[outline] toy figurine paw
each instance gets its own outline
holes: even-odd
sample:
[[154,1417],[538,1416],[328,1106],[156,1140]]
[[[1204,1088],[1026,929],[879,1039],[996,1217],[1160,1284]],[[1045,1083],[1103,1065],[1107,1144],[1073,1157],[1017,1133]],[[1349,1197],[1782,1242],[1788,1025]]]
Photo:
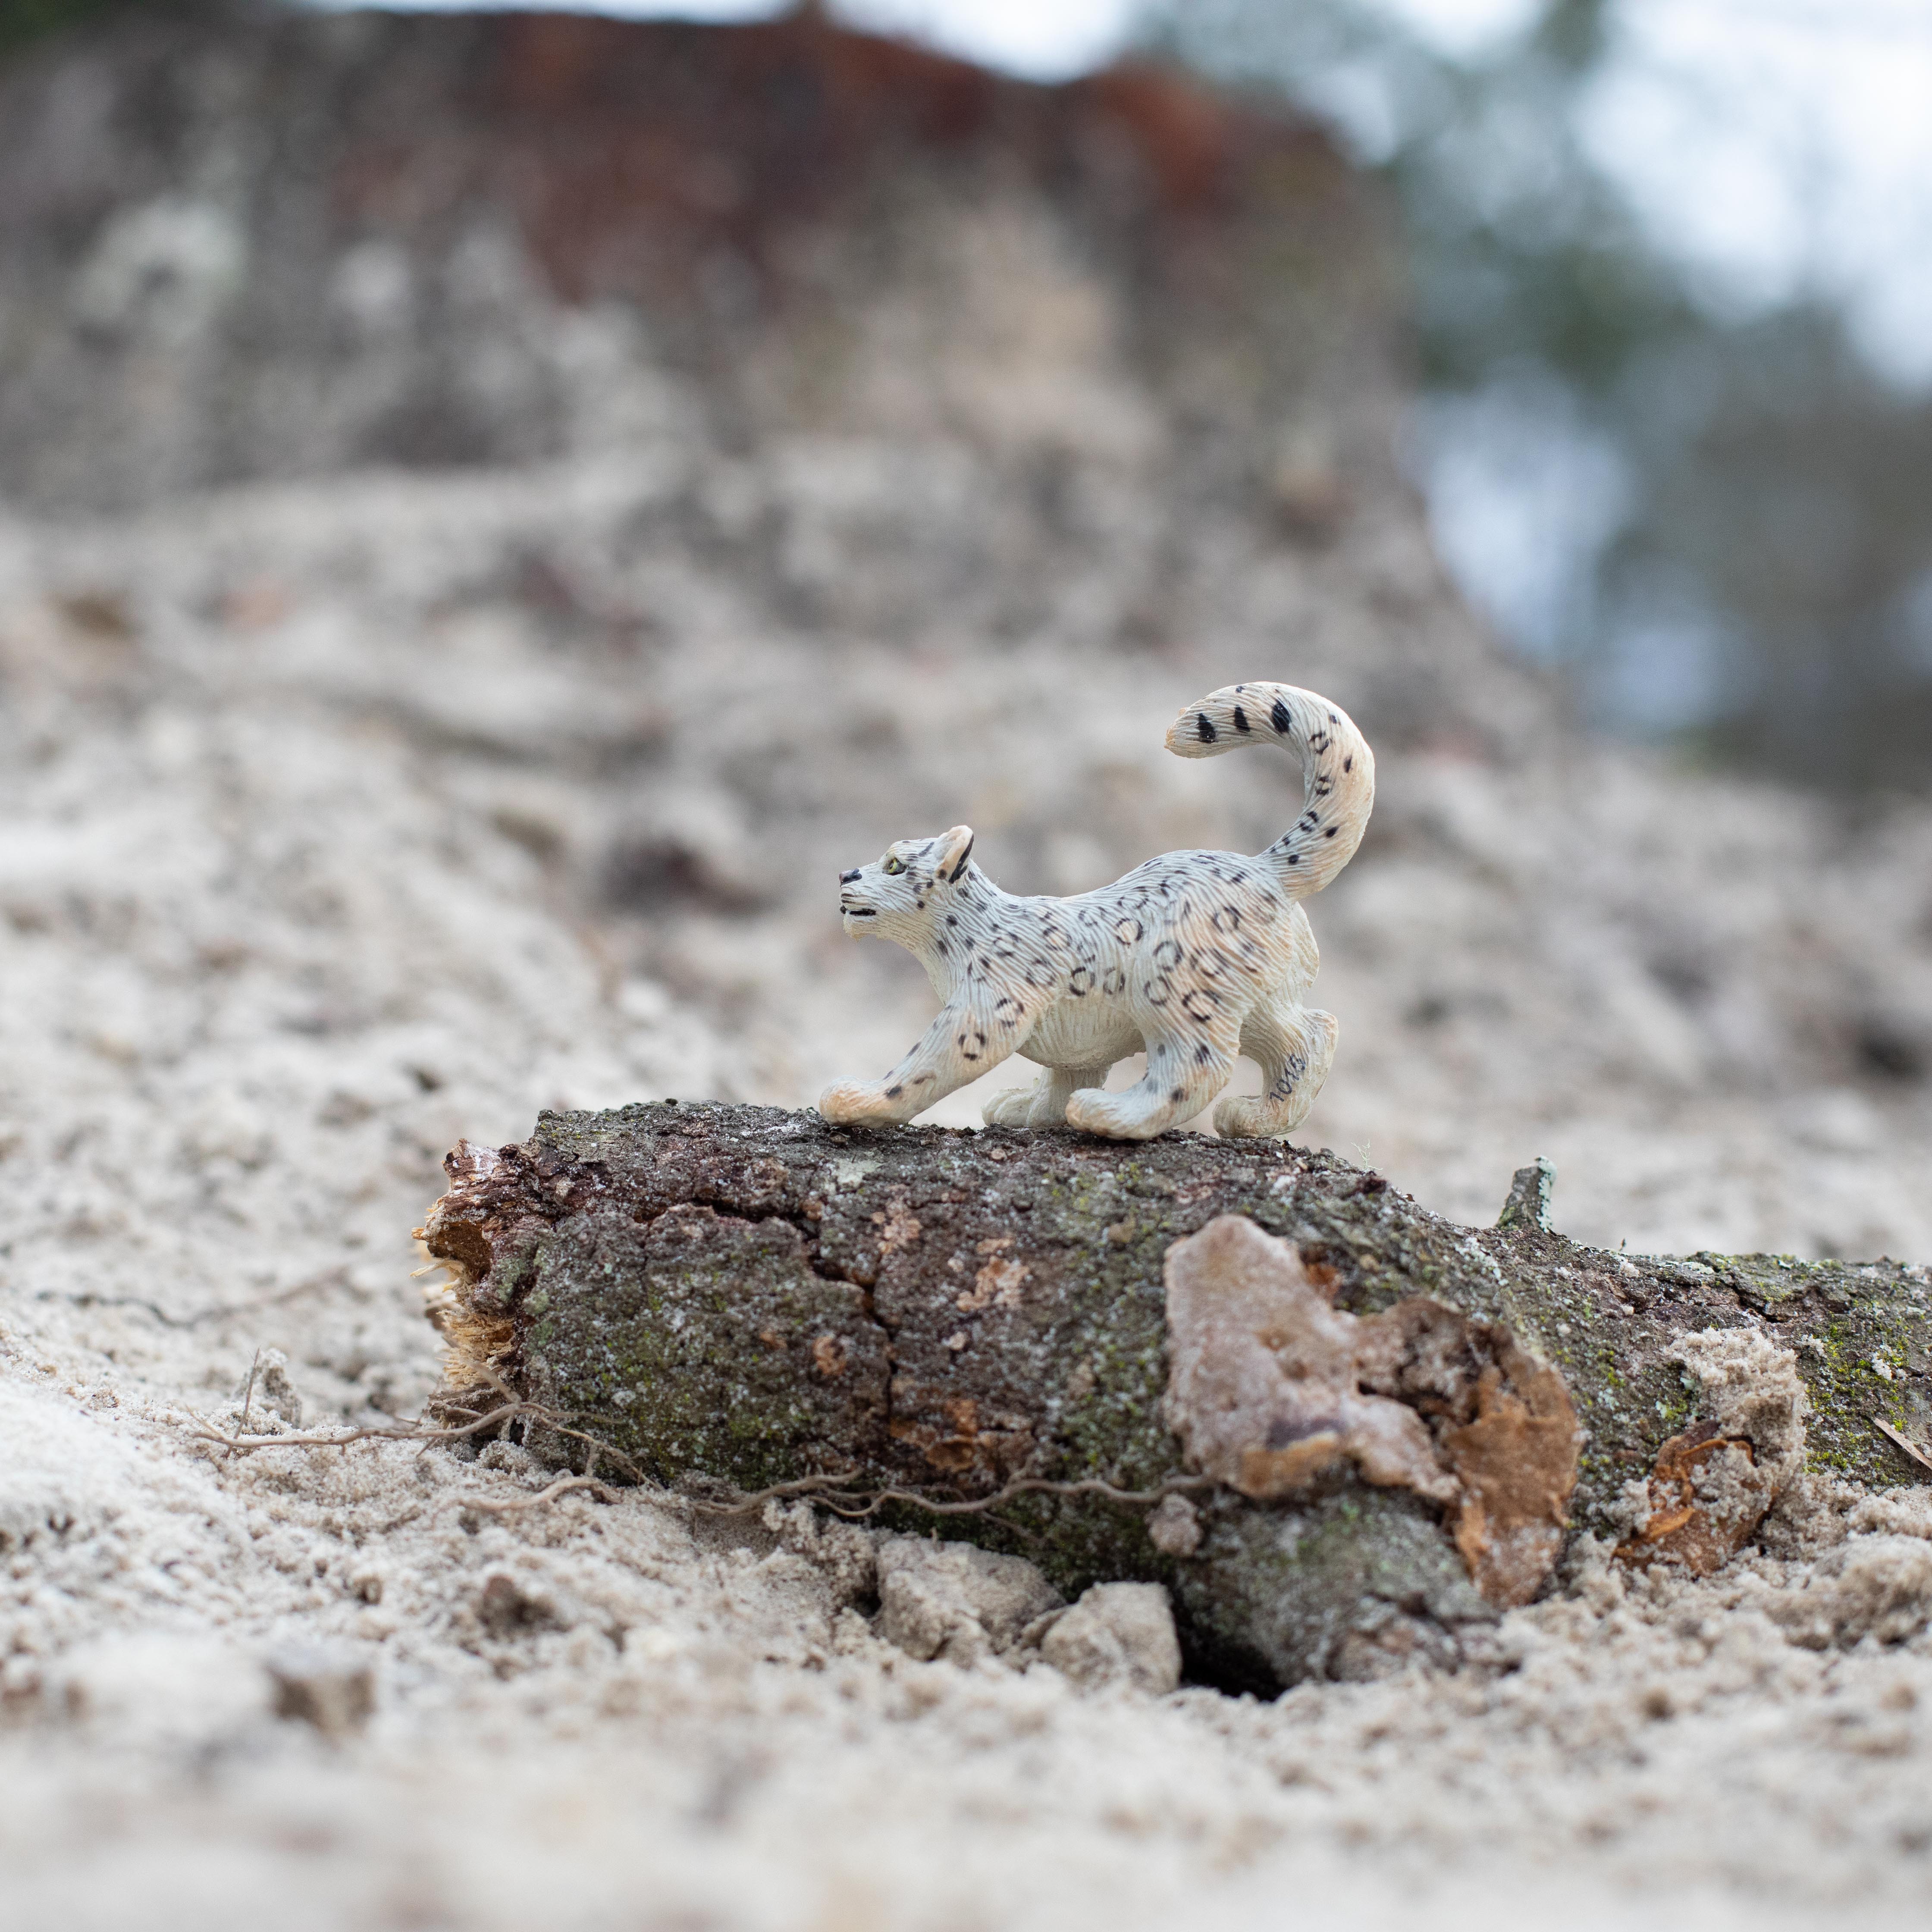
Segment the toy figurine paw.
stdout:
[[1142,1139],[1155,1137],[1166,1121],[1159,1111],[1148,1109],[1130,1094],[1116,1094],[1094,1090],[1082,1090],[1073,1094],[1066,1105],[1065,1124],[1080,1131],[1112,1138]]
[[898,1118],[898,1110],[877,1084],[848,1080],[830,1085],[820,1096],[818,1110],[824,1119],[836,1124],[872,1124],[894,1123]]
[[1274,1112],[1261,1099],[1244,1096],[1224,1100],[1215,1110],[1214,1118],[1216,1134],[1226,1138],[1278,1137],[1288,1131],[1278,1125]]
[[988,1126],[1024,1127],[1032,1124],[1031,1118],[1038,1089],[1030,1088],[1005,1090],[988,1100],[982,1110],[982,1120]]

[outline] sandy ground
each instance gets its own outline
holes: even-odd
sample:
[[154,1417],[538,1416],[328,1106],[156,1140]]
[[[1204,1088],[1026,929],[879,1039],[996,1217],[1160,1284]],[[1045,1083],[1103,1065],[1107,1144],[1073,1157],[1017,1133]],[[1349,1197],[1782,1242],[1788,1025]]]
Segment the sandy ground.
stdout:
[[[1932,1516],[1912,1493],[1837,1504],[1706,1585],[1622,1578],[1582,1551],[1560,1595],[1508,1619],[1505,1670],[1297,1690],[1276,1702],[1076,1690],[1050,1669],[914,1663],[874,1634],[851,1578],[800,1522],[720,1526],[647,1499],[530,1501],[544,1479],[502,1446],[473,1461],[393,1442],[230,1457],[196,1437],[196,1418],[232,1417],[258,1351],[279,1349],[310,1424],[412,1416],[440,1372],[410,1241],[454,1139],[520,1137],[538,1108],[672,1094],[803,1101],[831,1075],[881,1069],[923,1022],[931,998],[909,960],[838,937],[831,876],[896,835],[971,820],[993,875],[1017,887],[1070,890],[1180,843],[1258,844],[1286,821],[1293,774],[1260,760],[1186,766],[1158,749],[1178,704],[1233,676],[1303,675],[1350,701],[1347,654],[1243,662],[1223,644],[1136,655],[1068,641],[1007,655],[798,640],[635,538],[646,510],[710,485],[639,464],[441,482],[365,478],[194,502],[109,526],[0,525],[0,1850],[10,1925],[200,1927],[231,1914],[283,1927],[972,1928],[1082,1924],[1920,1924],[1932,1916]],[[1901,808],[1852,823],[1821,805],[1562,742],[1490,750],[1462,731],[1384,761],[1384,800],[1359,862],[1311,909],[1344,1046],[1307,1138],[1377,1165],[1433,1207],[1489,1219],[1522,1160],[1556,1158],[1558,1225],[1605,1244],[1932,1256],[1932,1102],[1909,1066],[1932,1000],[1932,818]],[[274,1665],[373,1673],[374,1715],[339,1736],[275,1713]],[[660,628],[579,623],[619,600]],[[1793,1619],[1801,1592],[1844,1615]]]

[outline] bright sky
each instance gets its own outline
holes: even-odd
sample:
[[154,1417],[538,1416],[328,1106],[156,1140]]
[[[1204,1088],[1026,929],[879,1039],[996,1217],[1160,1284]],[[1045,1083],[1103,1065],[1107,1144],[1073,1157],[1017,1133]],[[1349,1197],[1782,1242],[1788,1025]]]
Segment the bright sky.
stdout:
[[1932,6],[1925,0],[1623,0],[1613,56],[1586,112],[1586,135],[1596,158],[1625,186],[1652,231],[1701,272],[1708,298],[1745,313],[1810,288],[1846,301],[1864,348],[1882,368],[1915,385],[1932,382]]
[[[832,13],[854,27],[916,38],[956,54],[1035,80],[1067,79],[1104,63],[1121,47],[1140,9],[1137,0],[830,0]],[[1535,12],[1535,0],[1373,0],[1387,12],[1410,22],[1446,51],[1460,55],[1475,52],[1520,27]],[[670,17],[725,22],[766,18],[786,10],[790,0],[377,0],[404,10],[472,10],[478,4],[604,13],[632,17]],[[369,0],[314,0],[316,4],[353,6]]]
[[[1032,80],[1063,80],[1102,64],[1119,50],[1136,10],[1136,0],[832,0],[830,10],[838,19],[862,29],[916,39],[954,54]],[[788,10],[790,0],[308,0],[326,8],[385,4],[399,10],[476,10],[483,7],[602,13],[636,18],[677,18],[717,22],[764,19]]]

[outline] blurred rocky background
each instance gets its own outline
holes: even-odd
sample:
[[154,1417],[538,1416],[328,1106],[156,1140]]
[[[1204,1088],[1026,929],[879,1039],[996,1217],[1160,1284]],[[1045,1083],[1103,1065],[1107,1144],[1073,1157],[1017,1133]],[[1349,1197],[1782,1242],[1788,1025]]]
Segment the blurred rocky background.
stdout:
[[[1568,4],[1484,71],[1410,60],[1435,118],[1394,122],[1378,155],[1293,107],[1358,41],[1280,38],[1347,10],[1189,6],[1151,20],[1149,55],[1058,86],[1032,85],[804,12],[737,26],[536,14],[323,14],[259,4],[71,8],[11,7],[0,94],[0,1151],[19,1208],[8,1268],[38,1293],[98,1293],[104,1272],[187,1306],[216,1263],[277,1281],[339,1269],[364,1310],[310,1352],[346,1407],[400,1345],[371,1341],[448,1144],[522,1136],[536,1107],[678,1093],[806,1104],[830,1077],[883,1070],[924,1024],[932,996],[910,958],[841,937],[833,878],[896,837],[969,820],[992,874],[1015,890],[1078,891],[1176,845],[1264,843],[1293,814],[1298,775],[1267,759],[1186,766],[1160,749],[1167,720],[1201,689],[1247,676],[1310,684],[1346,704],[1377,745],[1384,790],[1360,857],[1311,910],[1343,1046],[1309,1133],[1454,1215],[1492,1219],[1514,1166],[1553,1156],[1559,1226],[1610,1246],[1932,1256],[1932,812],[1918,800],[1920,686],[1884,678],[1925,563],[1923,433],[1816,305],[1725,334],[1658,280],[1633,282],[1586,193],[1526,135],[1512,185],[1568,210],[1530,263],[1452,165],[1482,112],[1550,136],[1603,14]],[[1659,454],[1632,511],[1537,608],[1629,612],[1660,584],[1759,642],[1748,703],[1683,717],[1660,747],[1616,736],[1658,628],[1521,622],[1446,574],[1421,494],[1460,398],[1529,500],[1576,524],[1601,417]],[[1704,382],[1677,418],[1633,374],[1663,358]],[[932,1116],[976,1122],[977,1089]]]

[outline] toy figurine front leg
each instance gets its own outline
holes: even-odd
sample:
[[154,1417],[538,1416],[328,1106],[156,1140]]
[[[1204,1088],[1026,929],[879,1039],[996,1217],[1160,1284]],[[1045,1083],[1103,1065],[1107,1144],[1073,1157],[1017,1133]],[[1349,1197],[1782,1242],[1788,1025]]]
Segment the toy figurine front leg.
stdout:
[[966,1004],[950,1004],[935,1018],[920,1041],[884,1079],[875,1082],[840,1082],[827,1088],[820,1098],[818,1111],[830,1122],[853,1125],[902,1125],[951,1093],[993,1069],[1012,1053],[1024,1039],[1029,1016],[1018,1000],[989,991],[986,998]]

